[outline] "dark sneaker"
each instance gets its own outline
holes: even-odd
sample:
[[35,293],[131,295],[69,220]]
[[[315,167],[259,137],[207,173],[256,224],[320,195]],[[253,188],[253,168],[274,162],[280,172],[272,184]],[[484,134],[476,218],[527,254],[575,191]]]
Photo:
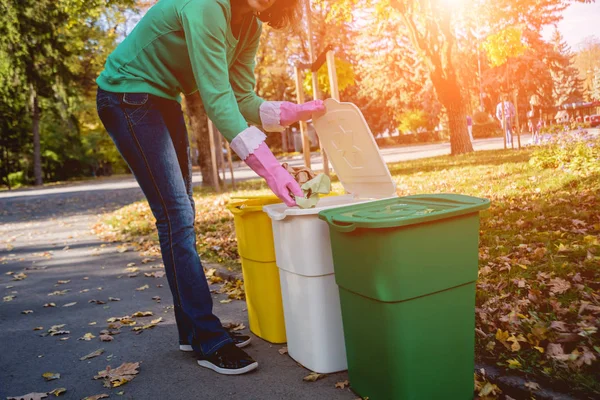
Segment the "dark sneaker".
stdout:
[[258,367],[258,363],[244,351],[240,349],[232,343],[227,343],[212,354],[199,358],[197,362],[201,366],[211,369],[218,373],[226,375],[240,375],[252,371]]
[[[229,331],[228,333],[232,339],[234,344],[239,348],[245,347],[251,343],[251,337],[246,335],[241,334],[233,331]],[[192,346],[186,343],[180,342],[179,347],[180,351],[188,352],[192,352],[193,350]]]

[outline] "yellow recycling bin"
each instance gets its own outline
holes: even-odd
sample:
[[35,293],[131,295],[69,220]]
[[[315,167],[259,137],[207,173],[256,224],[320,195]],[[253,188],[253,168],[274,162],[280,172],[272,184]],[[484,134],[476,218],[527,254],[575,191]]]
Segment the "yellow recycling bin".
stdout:
[[275,196],[265,196],[234,200],[226,206],[234,216],[234,221],[238,245],[238,250],[241,260],[250,329],[257,336],[271,343],[278,344],[286,342],[286,336],[279,273],[276,263],[271,220],[267,214],[263,212],[263,206],[282,202]]

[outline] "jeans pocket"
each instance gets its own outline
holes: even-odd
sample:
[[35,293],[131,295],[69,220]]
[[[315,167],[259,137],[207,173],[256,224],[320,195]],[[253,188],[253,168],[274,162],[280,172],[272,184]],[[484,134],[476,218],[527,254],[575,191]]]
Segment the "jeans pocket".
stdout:
[[147,93],[124,93],[123,96],[123,103],[130,105],[136,106],[140,106],[145,104],[147,103],[149,98],[149,94]]

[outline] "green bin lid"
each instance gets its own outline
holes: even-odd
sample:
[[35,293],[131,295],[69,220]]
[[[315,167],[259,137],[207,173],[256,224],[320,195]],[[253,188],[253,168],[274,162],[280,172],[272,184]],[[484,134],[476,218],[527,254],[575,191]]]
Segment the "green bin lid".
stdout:
[[328,222],[331,227],[342,232],[350,232],[358,228],[389,228],[413,225],[477,212],[489,208],[490,200],[458,194],[427,194],[409,196],[380,200],[326,210],[319,212],[319,218]]

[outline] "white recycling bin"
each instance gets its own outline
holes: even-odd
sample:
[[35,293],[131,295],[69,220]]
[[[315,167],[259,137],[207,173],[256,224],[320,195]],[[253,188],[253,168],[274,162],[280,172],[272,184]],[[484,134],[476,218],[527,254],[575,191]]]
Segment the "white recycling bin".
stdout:
[[279,270],[289,356],[308,369],[320,373],[330,373],[346,370],[347,366],[339,294],[335,279],[328,224],[318,218],[318,213],[325,209],[378,199],[396,196],[394,183],[365,120],[360,111],[354,104],[328,99],[325,104],[327,110],[324,115],[314,119],[314,124],[320,140],[328,155],[332,165],[348,195],[322,198],[314,209],[289,208],[284,204],[267,205],[263,209],[272,220],[276,259]]

